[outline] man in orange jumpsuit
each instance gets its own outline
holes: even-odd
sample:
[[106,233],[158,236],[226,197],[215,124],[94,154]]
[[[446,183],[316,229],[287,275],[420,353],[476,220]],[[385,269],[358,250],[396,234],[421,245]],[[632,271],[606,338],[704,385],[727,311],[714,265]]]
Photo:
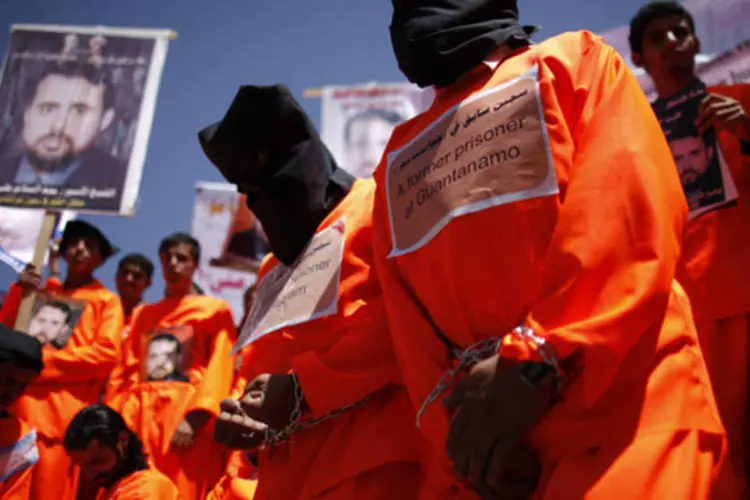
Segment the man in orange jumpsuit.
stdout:
[[171,479],[186,498],[204,498],[224,471],[226,461],[225,450],[213,442],[211,419],[219,414],[219,403],[229,395],[234,371],[233,360],[230,354],[236,334],[232,313],[225,301],[193,293],[193,275],[200,260],[200,245],[193,237],[183,233],[177,233],[161,241],[159,252],[167,296],[157,303],[140,306],[134,312],[129,327],[129,333],[124,345],[123,362],[113,374],[106,398],[114,408],[120,411],[128,424],[140,437],[149,456],[157,468]]
[[98,500],[177,500],[181,498],[175,485],[165,476],[148,463],[141,441],[135,433],[129,429],[120,414],[105,405],[97,404],[81,410],[70,423],[65,434],[64,444],[67,451],[93,485],[99,488]]
[[[746,477],[748,436],[748,367],[750,360],[750,233],[746,230],[750,221],[750,84],[706,88],[695,73],[695,57],[700,51],[700,41],[696,36],[692,15],[678,2],[653,2],[642,7],[631,21],[629,38],[633,62],[647,71],[655,84],[659,97],[652,105],[663,123],[682,177],[686,196],[707,190],[691,189],[693,185],[699,185],[691,171],[705,172],[700,163],[704,149],[703,142],[710,141],[711,145],[705,151],[724,162],[738,192],[736,203],[713,210],[691,219],[686,228],[683,254],[677,277],[691,299],[701,344],[719,409],[729,440],[729,448],[738,487],[743,497],[747,495]],[[691,142],[676,138],[670,117],[690,93],[697,119],[690,134],[697,137]]]
[[373,181],[357,181],[337,166],[315,129],[287,88],[282,86],[242,86],[224,119],[199,133],[203,150],[227,179],[247,195],[248,208],[260,219],[273,253],[262,264],[252,309],[237,347],[246,347],[241,378],[235,397],[222,403],[222,412],[216,426],[217,439],[235,449],[249,450],[264,443],[259,453],[259,479],[254,499],[414,499],[422,483],[417,432],[413,425],[414,411],[400,383],[397,363],[387,331],[382,293],[372,268],[371,221]]
[[704,365],[686,295],[674,279],[687,209],[676,171],[669,150],[658,123],[634,76],[613,49],[589,32],[565,33],[534,46],[529,40],[535,28],[520,26],[515,0],[416,0],[395,2],[390,34],[400,68],[413,83],[438,88],[430,109],[396,128],[376,176],[377,187],[373,219],[376,267],[381,278],[393,338],[406,385],[420,414],[420,427],[433,444],[433,460],[423,498],[544,498],[734,499],[731,469],[725,459],[726,442]]
[[[100,400],[107,378],[119,360],[123,327],[123,313],[118,297],[96,280],[93,274],[116,250],[102,233],[94,226],[81,220],[67,222],[59,248],[61,255],[67,264],[67,274],[63,283],[53,278],[47,281],[43,291],[58,301],[67,301],[72,308],[79,308],[80,315],[70,335],[56,339],[43,347],[44,368],[39,377],[31,384],[16,405],[16,414],[38,432],[39,461],[33,473],[31,500],[71,500],[75,498],[80,473],[65,452],[63,442],[65,427],[79,410]],[[22,273],[18,283],[14,284],[0,314],[0,321],[10,326],[14,324],[22,298],[40,288],[41,278],[34,268],[29,267]],[[73,320],[68,313],[68,326]]]
[[43,368],[42,347],[40,342],[26,334],[11,329],[0,323],[0,465],[0,499],[8,500],[29,498],[31,489],[32,471],[39,458],[36,432],[23,421],[11,413],[10,407],[23,393],[28,385],[37,377]]

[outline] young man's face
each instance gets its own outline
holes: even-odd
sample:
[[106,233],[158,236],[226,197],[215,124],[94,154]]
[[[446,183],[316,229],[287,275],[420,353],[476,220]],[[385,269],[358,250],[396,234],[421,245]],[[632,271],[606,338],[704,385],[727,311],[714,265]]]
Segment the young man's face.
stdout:
[[12,363],[2,362],[0,365],[0,412],[5,413],[12,404],[21,397],[26,388],[38,375],[36,371],[18,367]]
[[116,287],[119,295],[133,302],[139,302],[145,290],[152,284],[146,272],[139,266],[135,264],[124,264],[119,267],[116,277]]
[[169,248],[160,254],[160,258],[164,280],[168,285],[185,284],[189,283],[192,287],[193,276],[197,267],[197,263],[193,256],[193,249],[191,245],[186,243],[180,243]]
[[702,139],[698,137],[686,137],[670,141],[669,144],[671,150],[683,185],[688,186],[692,184],[702,177],[708,169],[712,158],[711,151],[707,149]]
[[664,78],[668,78],[676,73],[684,73],[693,70],[695,57],[700,49],[700,44],[691,30],[689,22],[683,16],[675,14],[653,20],[644,33],[642,44],[642,54],[633,54],[633,59],[636,64],[643,67],[651,76],[656,81]]
[[102,262],[102,258],[99,241],[96,237],[81,237],[72,239],[66,247],[64,251],[63,257],[67,264],[69,271],[78,273],[93,272]]
[[38,86],[33,100],[26,109],[22,136],[26,150],[36,163],[53,165],[67,159],[73,158],[92,147],[99,134],[112,122],[113,111],[104,109],[104,99],[105,87],[101,84],[93,84],[83,77],[52,74],[43,79]]
[[29,334],[43,344],[48,344],[66,335],[68,331],[68,313],[57,307],[49,305],[43,305],[30,321],[28,329]]
[[103,444],[97,439],[92,440],[85,450],[69,451],[68,453],[74,463],[80,468],[83,473],[95,486],[102,487],[106,487],[111,481],[125,456],[128,441],[128,437],[126,433],[122,433],[116,448],[109,447]]

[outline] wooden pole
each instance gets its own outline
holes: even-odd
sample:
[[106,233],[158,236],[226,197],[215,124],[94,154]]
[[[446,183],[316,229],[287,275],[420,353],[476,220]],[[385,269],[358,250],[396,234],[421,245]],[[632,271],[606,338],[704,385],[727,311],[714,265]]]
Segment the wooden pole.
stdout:
[[[58,217],[57,212],[46,211],[43,220],[41,228],[36,244],[33,259],[31,263],[40,273],[43,271],[44,259],[49,247],[50,240],[54,232]],[[30,294],[22,299],[14,327],[17,330],[26,332],[31,316],[35,295]]]
[[303,97],[308,98],[318,98],[322,97],[323,93],[323,89],[321,88],[312,88],[308,89],[303,90]]

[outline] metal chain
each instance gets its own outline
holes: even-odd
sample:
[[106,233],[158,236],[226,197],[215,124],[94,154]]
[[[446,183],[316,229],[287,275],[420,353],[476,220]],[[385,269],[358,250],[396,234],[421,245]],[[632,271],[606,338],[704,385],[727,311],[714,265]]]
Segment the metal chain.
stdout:
[[[421,428],[420,421],[428,406],[436,402],[446,391],[452,387],[459,373],[470,368],[477,363],[486,359],[498,353],[502,340],[495,338],[481,340],[464,350],[452,349],[452,355],[457,361],[456,365],[442,375],[435,387],[424,400],[417,414],[417,427]],[[521,340],[530,344],[537,351],[543,362],[554,369],[558,377],[558,390],[562,380],[558,358],[554,350],[543,337],[536,335],[532,328],[522,325],[513,329],[513,334]]]
[[322,416],[313,418],[302,419],[302,405],[304,396],[301,387],[295,375],[295,408],[290,419],[290,422],[285,428],[278,431],[267,430],[263,445],[266,449],[280,444],[290,442],[293,435],[313,427],[323,422],[334,419],[351,410],[362,407],[370,403],[376,397],[393,388],[387,387],[385,389],[372,394],[357,402],[349,404],[334,410]]
[[460,372],[469,368],[479,362],[497,353],[500,346],[501,340],[494,338],[482,340],[461,351],[457,349],[452,352],[453,357],[457,360],[456,365],[443,374],[436,385],[423,402],[417,414],[416,426],[421,429],[420,420],[422,416],[426,411],[428,406],[439,400],[443,393],[452,387],[456,378]]

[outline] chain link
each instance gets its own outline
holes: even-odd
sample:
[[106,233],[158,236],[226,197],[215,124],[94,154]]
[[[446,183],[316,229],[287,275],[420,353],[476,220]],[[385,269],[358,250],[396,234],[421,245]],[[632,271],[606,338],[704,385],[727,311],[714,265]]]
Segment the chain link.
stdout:
[[452,387],[456,378],[460,372],[468,369],[477,363],[497,353],[500,346],[501,340],[493,338],[482,340],[463,350],[458,349],[454,349],[452,353],[457,362],[455,366],[447,371],[442,375],[434,389],[430,392],[423,402],[417,414],[416,426],[421,429],[420,421],[422,416],[426,411],[428,406],[439,400],[443,393]]
[[284,429],[277,431],[267,429],[265,438],[263,442],[263,447],[268,448],[290,442],[293,435],[313,427],[321,423],[334,419],[347,412],[354,409],[366,406],[377,396],[392,388],[388,387],[382,390],[372,394],[357,402],[349,404],[334,410],[320,417],[302,419],[302,404],[304,400],[304,396],[300,385],[296,375],[293,375],[295,383],[295,408],[292,413],[289,424]]

